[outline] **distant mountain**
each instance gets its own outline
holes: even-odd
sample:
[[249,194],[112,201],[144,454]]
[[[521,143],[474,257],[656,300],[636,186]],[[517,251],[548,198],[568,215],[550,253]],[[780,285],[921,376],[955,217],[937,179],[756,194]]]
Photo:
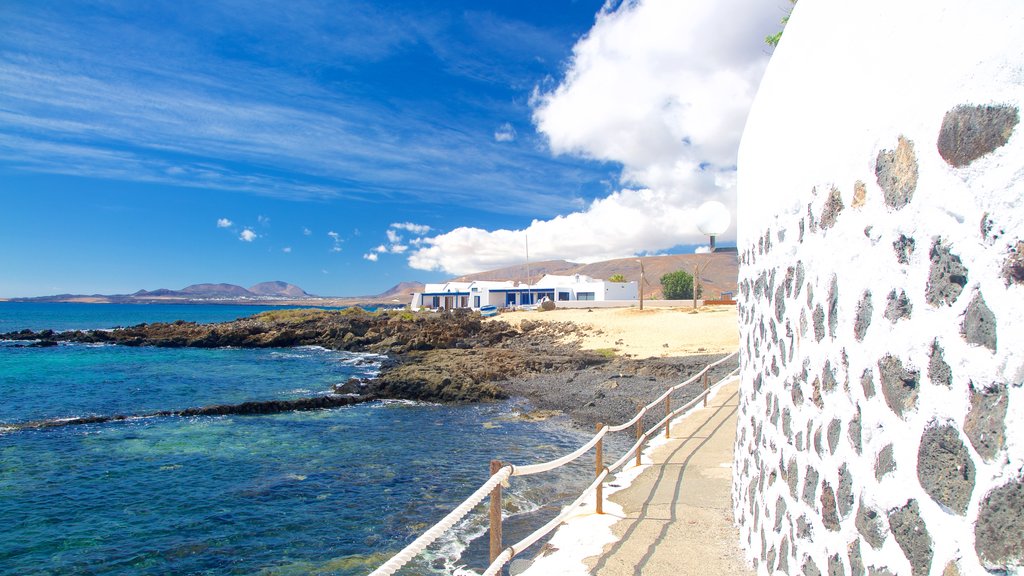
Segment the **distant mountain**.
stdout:
[[308,293],[301,288],[295,285],[281,281],[272,281],[270,282],[263,282],[252,286],[247,290],[251,293],[257,295],[301,299],[315,297]]
[[412,281],[405,281],[396,285],[382,293],[372,297],[372,300],[382,302],[393,300],[398,300],[403,303],[407,303],[410,299],[410,295],[415,292],[422,292],[425,286],[424,283]]
[[240,286],[222,283],[218,284],[205,284],[196,284],[188,286],[179,291],[180,294],[197,297],[212,298],[232,298],[251,297],[255,295],[248,290]]

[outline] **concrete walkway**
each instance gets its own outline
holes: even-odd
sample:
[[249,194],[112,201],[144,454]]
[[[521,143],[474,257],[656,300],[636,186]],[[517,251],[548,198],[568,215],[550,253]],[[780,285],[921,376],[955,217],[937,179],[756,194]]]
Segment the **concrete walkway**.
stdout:
[[671,440],[653,452],[654,464],[638,476],[629,487],[613,495],[610,499],[623,506],[624,518],[611,528],[622,539],[607,547],[602,555],[585,561],[592,575],[602,576],[639,575],[649,576],[720,575],[754,575],[743,558],[738,545],[739,536],[732,520],[731,483],[733,453],[736,425],[738,380],[724,384],[707,406],[693,413],[673,427]]

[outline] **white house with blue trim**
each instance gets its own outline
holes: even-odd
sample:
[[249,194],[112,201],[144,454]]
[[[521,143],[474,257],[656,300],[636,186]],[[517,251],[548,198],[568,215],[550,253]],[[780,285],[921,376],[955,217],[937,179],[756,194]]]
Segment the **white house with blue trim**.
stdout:
[[478,310],[482,306],[495,306],[499,308],[509,308],[536,304],[545,299],[556,302],[583,301],[636,300],[638,296],[637,282],[625,282],[621,283],[599,280],[583,275],[561,276],[548,274],[532,285],[507,281],[450,282],[425,285],[424,292],[413,293],[411,305],[412,310],[468,308]]

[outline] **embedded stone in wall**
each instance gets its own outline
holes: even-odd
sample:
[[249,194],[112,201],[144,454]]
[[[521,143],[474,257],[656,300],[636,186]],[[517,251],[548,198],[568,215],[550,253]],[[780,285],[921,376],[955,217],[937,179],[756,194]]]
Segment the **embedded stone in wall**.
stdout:
[[944,352],[937,339],[934,339],[929,356],[928,377],[935,384],[942,384],[948,387],[952,387],[952,376],[951,367],[944,361]]
[[805,479],[802,497],[803,501],[810,506],[815,507],[815,498],[818,482],[818,472],[812,466],[807,466],[805,470]]
[[848,434],[851,445],[859,456],[862,452],[862,427],[861,423],[862,415],[862,411],[860,406],[858,403],[856,415],[851,420],[848,427]]
[[785,302],[785,285],[781,284],[777,289],[775,296],[775,316],[778,321],[782,322],[785,312],[786,307]]
[[961,334],[967,342],[984,346],[995,352],[997,345],[997,326],[996,317],[987,305],[979,290],[968,305],[961,327]]
[[888,354],[878,361],[878,365],[882,387],[882,392],[890,408],[898,415],[902,417],[904,413],[916,407],[919,385],[919,371],[904,368],[902,361],[898,358]]
[[1018,478],[987,493],[981,503],[975,528],[975,549],[982,564],[990,570],[1016,571],[1024,568],[1024,479]]
[[860,539],[856,539],[848,545],[848,557],[851,569],[851,576],[864,576],[866,572],[863,562],[860,549]]
[[861,379],[861,384],[866,398],[869,399],[875,395],[875,388],[873,378],[873,373],[871,369],[865,369],[862,374]]
[[953,167],[963,167],[1006,144],[1019,120],[1018,110],[1015,106],[1005,105],[960,105],[945,113],[937,142],[937,146],[940,156]]
[[839,441],[841,429],[841,422],[837,419],[833,419],[829,425],[827,435],[830,454],[835,454]]
[[796,266],[795,279],[795,292],[793,295],[794,297],[800,294],[805,278],[805,269],[802,260],[797,262]]
[[879,480],[887,474],[895,470],[896,466],[893,454],[893,444],[889,444],[882,448],[876,458],[875,467],[874,465],[876,480]]
[[873,307],[871,299],[871,290],[866,290],[858,304],[855,320],[854,329],[854,334],[857,341],[863,341],[871,322],[871,318],[873,311]]
[[890,511],[888,515],[890,528],[895,539],[910,562],[913,576],[925,576],[929,574],[933,556],[932,543],[928,529],[920,515],[918,504],[916,500],[910,500],[905,506]]
[[807,558],[804,563],[802,567],[802,572],[803,576],[821,576],[821,572],[816,564],[811,558]]
[[879,549],[883,546],[889,530],[887,522],[887,518],[874,509],[866,506],[862,501],[858,509],[855,519],[855,525],[858,531],[872,548]]
[[826,360],[822,373],[822,381],[823,389],[827,392],[834,392],[838,384],[838,383],[835,377],[835,370],[831,365],[830,361]]
[[840,527],[835,494],[831,486],[825,481],[822,486],[822,492],[820,497],[822,522],[826,529],[833,531],[838,531]]
[[776,533],[780,532],[786,515],[787,509],[785,499],[780,496],[776,501],[775,518],[774,530]]
[[784,536],[780,544],[778,562],[777,569],[783,573],[787,573],[789,569],[788,561],[789,555],[789,540]]
[[893,242],[893,247],[896,254],[897,261],[902,264],[909,264],[910,258],[914,251],[916,242],[915,242],[914,238],[901,234],[897,240]]
[[844,206],[839,190],[833,186],[825,203],[820,220],[820,225],[822,229],[827,229],[832,227],[835,223],[839,213],[843,210]]
[[1007,257],[1002,270],[1002,275],[1008,285],[1015,283],[1020,284],[1024,283],[1024,242],[1018,241],[1012,249]]
[[828,571],[828,576],[846,576],[845,568],[841,559],[837,553],[829,558]]
[[918,451],[918,478],[921,485],[931,498],[940,504],[960,515],[966,514],[975,482],[975,466],[955,427],[948,425],[932,426],[925,430]]
[[959,256],[951,253],[949,246],[945,245],[940,238],[935,238],[929,253],[931,264],[929,272],[929,279],[926,286],[926,300],[930,305],[938,307],[943,304],[950,305],[954,303],[966,285],[968,277],[968,270],[963,264]]
[[853,484],[853,475],[845,462],[839,470],[839,484],[836,496],[840,517],[844,519],[848,517],[853,510],[854,503]]
[[833,274],[830,284],[828,295],[828,331],[831,338],[835,339],[838,323],[838,289],[837,276]]
[[887,206],[896,209],[902,208],[910,202],[916,189],[918,177],[918,167],[913,144],[910,140],[901,135],[898,140],[896,149],[891,151],[887,150],[880,151],[876,160],[875,172],[877,181],[883,192],[884,200]]
[[966,417],[963,429],[972,445],[985,461],[992,461],[1005,444],[1006,436],[1005,418],[1007,413],[1008,399],[1006,386],[995,382],[987,387],[978,388],[970,381],[971,403],[970,410]]
[[942,576],[962,576],[958,566],[955,561],[950,561],[943,570]]
[[813,315],[813,327],[816,341],[820,342],[825,337],[824,319],[824,311],[821,305],[817,305],[814,310]]
[[906,318],[910,318],[912,313],[912,305],[905,291],[901,290],[898,295],[894,288],[889,294],[887,298],[887,305],[883,316],[892,323],[896,323],[899,319]]
[[795,500],[798,496],[799,478],[799,470],[796,459],[795,457],[791,457],[788,462],[787,471],[787,480],[790,492],[791,498]]
[[819,458],[823,456],[824,452],[822,440],[822,429],[819,428],[814,434],[813,440],[815,451]]
[[797,536],[802,539],[809,540],[812,538],[812,524],[808,521],[806,516],[802,515],[797,519]]

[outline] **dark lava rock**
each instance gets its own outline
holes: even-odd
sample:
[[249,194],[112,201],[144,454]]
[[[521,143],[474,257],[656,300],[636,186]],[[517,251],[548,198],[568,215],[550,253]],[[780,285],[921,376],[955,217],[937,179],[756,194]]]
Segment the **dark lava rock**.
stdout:
[[905,412],[916,408],[919,385],[919,371],[904,368],[902,361],[898,358],[887,354],[877,362],[880,373],[883,394],[889,407],[898,415],[902,417]]
[[1024,283],[1024,242],[1018,241],[1015,246],[1011,249],[1004,263],[1002,273],[1007,285],[1012,284],[1020,284]]
[[1015,573],[1024,567],[1024,479],[1016,479],[989,492],[982,501],[975,526],[975,549],[982,564],[990,570],[1002,570],[1008,573]]
[[1019,120],[1018,110],[1015,106],[1005,105],[960,105],[945,113],[937,142],[937,146],[940,156],[953,167],[962,167],[1006,144]]
[[858,304],[855,319],[854,330],[854,334],[857,341],[863,341],[872,319],[873,308],[870,290],[866,290]]
[[880,151],[877,157],[875,171],[878,184],[882,188],[885,202],[887,206],[896,209],[902,208],[910,202],[916,189],[918,178],[918,168],[913,143],[903,136],[899,136],[896,150],[890,151],[886,150]]
[[971,403],[970,409],[964,423],[964,432],[977,452],[987,461],[992,461],[1005,444],[1006,438],[1005,418],[1007,413],[1008,399],[1006,386],[998,383],[994,383],[987,387],[978,388],[970,381]]
[[883,316],[892,323],[896,323],[899,319],[906,318],[910,318],[912,314],[912,305],[904,290],[901,290],[898,295],[895,289],[889,293],[887,300],[887,305]]
[[820,225],[822,229],[827,229],[833,226],[839,214],[844,209],[844,205],[839,190],[833,186],[825,203],[820,220]]
[[928,529],[920,515],[919,508],[916,500],[911,500],[903,507],[890,511],[888,515],[890,528],[895,539],[910,562],[913,576],[925,576],[929,574],[933,556],[932,543]]
[[887,518],[874,509],[868,507],[862,502],[858,509],[855,520],[855,525],[858,531],[872,548],[879,549],[882,547],[888,534],[888,525]]
[[893,444],[889,444],[882,448],[876,458],[875,465],[875,472],[876,480],[880,481],[882,477],[896,469],[896,465],[893,453]]
[[947,425],[929,427],[924,433],[919,446],[917,471],[920,484],[933,500],[960,515],[966,514],[975,482],[975,466],[955,427]]
[[987,305],[981,293],[977,292],[968,306],[961,327],[961,334],[968,343],[977,344],[984,346],[995,352],[997,348],[997,321],[994,314]]
[[968,271],[958,255],[952,254],[949,247],[943,243],[941,239],[936,238],[930,250],[929,255],[931,263],[928,282],[926,286],[926,299],[929,304],[936,307],[945,304],[951,306],[956,300],[966,285],[968,278]]
[[897,240],[893,242],[893,246],[898,262],[902,264],[909,264],[910,258],[914,251],[916,242],[915,242],[914,238],[901,234]]
[[948,387],[952,387],[952,376],[951,367],[944,361],[944,352],[937,339],[933,340],[931,351],[929,355],[928,376],[931,381],[935,384],[942,384]]

